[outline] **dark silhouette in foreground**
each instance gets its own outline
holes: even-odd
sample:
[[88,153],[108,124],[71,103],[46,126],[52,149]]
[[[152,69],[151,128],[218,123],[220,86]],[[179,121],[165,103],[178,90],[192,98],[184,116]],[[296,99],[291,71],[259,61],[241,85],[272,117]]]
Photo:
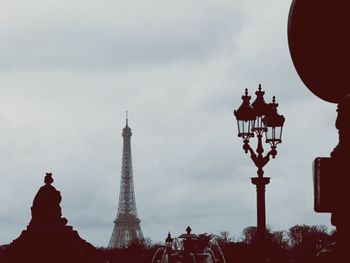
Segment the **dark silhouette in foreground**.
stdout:
[[338,115],[335,125],[339,133],[339,143],[331,153],[329,157],[318,157],[314,162],[314,174],[315,212],[332,213],[331,222],[337,228],[336,241],[325,247],[318,257],[318,262],[343,262],[343,258],[348,258],[350,229],[349,198],[348,190],[350,182],[349,171],[350,135],[350,87],[348,83],[348,66],[350,55],[348,31],[350,23],[349,10],[349,1],[343,1],[293,0],[290,10],[288,25],[288,38],[290,54],[297,72],[308,89],[321,99],[329,102],[338,104]]
[[44,180],[45,185],[40,188],[33,201],[33,205],[31,209],[32,218],[26,230],[22,231],[21,235],[16,239],[6,248],[1,262],[12,263],[34,262],[38,263],[45,262],[64,262],[68,263],[73,262],[96,262],[95,259],[96,250],[91,244],[80,238],[77,232],[71,226],[67,226],[67,219],[62,217],[60,204],[61,200],[60,192],[52,186],[53,180],[51,173],[47,173]]

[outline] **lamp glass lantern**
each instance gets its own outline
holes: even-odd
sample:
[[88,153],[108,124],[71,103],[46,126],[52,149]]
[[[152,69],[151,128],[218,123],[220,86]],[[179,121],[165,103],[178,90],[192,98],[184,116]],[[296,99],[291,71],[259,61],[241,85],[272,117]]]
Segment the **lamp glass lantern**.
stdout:
[[237,121],[238,131],[238,136],[243,138],[244,140],[249,139],[249,138],[254,136],[254,132],[253,131],[254,125],[256,118],[256,113],[254,109],[250,104],[250,102],[249,102],[251,98],[248,94],[248,90],[246,89],[245,93],[242,97],[243,102],[242,103],[238,109],[238,110],[233,111]]
[[237,117],[238,132],[238,136],[244,138],[242,139],[247,139],[251,137],[254,137],[253,129],[255,121],[255,117],[254,119],[247,120],[243,119],[238,119]]
[[260,134],[266,131],[266,124],[263,120],[265,116],[268,112],[269,110],[269,106],[264,100],[264,96],[265,92],[263,90],[262,92],[261,84],[259,84],[258,90],[255,92],[256,96],[256,98],[252,105],[256,113],[256,119],[254,125],[253,130]]
[[278,105],[275,101],[275,97],[273,97],[273,102],[269,104],[270,110],[270,111],[265,117],[263,120],[266,126],[266,134],[265,132],[266,138],[266,142],[271,144],[273,146],[277,145],[277,144],[282,142],[282,135],[283,127],[285,120],[284,116],[278,114],[277,109]]

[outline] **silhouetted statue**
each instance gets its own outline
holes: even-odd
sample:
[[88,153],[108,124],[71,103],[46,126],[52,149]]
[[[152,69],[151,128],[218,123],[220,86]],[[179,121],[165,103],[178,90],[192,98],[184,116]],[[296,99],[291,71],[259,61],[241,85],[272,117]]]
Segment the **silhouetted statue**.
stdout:
[[62,218],[60,203],[62,199],[60,193],[56,188],[51,185],[54,181],[51,173],[46,173],[45,180],[44,178],[45,185],[40,188],[33,201],[33,206],[31,207],[32,219],[29,226],[42,225],[65,225],[68,221],[64,218]]
[[95,262],[95,255],[96,251],[94,247],[79,236],[77,232],[71,226],[67,226],[67,219],[62,217],[60,203],[62,199],[59,191],[51,185],[54,181],[51,173],[47,173],[44,180],[45,185],[40,188],[35,197],[31,209],[32,218],[26,230],[22,231],[21,235],[11,243],[5,252],[5,262],[10,263],[37,262],[35,263],[48,262],[53,263],[57,262],[74,263],[79,262],[84,263]]

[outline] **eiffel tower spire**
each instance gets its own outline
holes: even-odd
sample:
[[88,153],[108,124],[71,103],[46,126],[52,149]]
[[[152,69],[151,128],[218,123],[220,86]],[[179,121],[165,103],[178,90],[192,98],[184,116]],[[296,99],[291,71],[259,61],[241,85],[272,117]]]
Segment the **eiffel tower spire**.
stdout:
[[131,243],[137,241],[143,240],[143,236],[140,225],[140,220],[137,213],[135,195],[133,183],[132,157],[131,154],[131,139],[132,133],[130,128],[128,125],[128,116],[126,111],[126,125],[123,130],[122,134],[123,138],[123,149],[122,164],[121,179],[119,199],[118,210],[113,232],[108,246],[110,248],[115,248],[126,247]]

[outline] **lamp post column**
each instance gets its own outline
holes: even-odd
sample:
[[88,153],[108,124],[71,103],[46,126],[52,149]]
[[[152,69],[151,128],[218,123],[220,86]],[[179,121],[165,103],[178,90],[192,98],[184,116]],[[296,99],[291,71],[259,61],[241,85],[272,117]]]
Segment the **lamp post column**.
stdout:
[[265,256],[264,250],[265,252],[266,228],[266,217],[265,196],[265,192],[266,186],[270,181],[270,177],[264,177],[263,167],[266,163],[266,159],[264,159],[263,154],[264,150],[262,144],[262,133],[257,134],[258,143],[256,151],[257,153],[257,158],[255,159],[255,163],[258,169],[257,172],[257,177],[251,178],[251,182],[256,186],[257,198],[257,240],[259,252],[261,257],[264,262]]
[[349,206],[349,195],[347,195],[349,184],[350,186],[350,180],[348,176],[349,167],[350,137],[350,128],[349,124],[350,116],[350,95],[348,95],[338,103],[338,114],[336,122],[336,127],[339,132],[339,142],[331,154],[331,159],[333,162],[333,184],[335,185],[333,191],[333,205],[331,222],[337,229],[337,246],[339,251],[338,256],[341,257],[348,254],[348,249],[350,230],[350,217],[348,208]]
[[265,203],[265,186],[270,183],[270,178],[268,177],[252,177],[251,180],[252,184],[256,185],[257,197],[257,235],[259,246],[261,246],[265,243],[266,231],[266,212]]

